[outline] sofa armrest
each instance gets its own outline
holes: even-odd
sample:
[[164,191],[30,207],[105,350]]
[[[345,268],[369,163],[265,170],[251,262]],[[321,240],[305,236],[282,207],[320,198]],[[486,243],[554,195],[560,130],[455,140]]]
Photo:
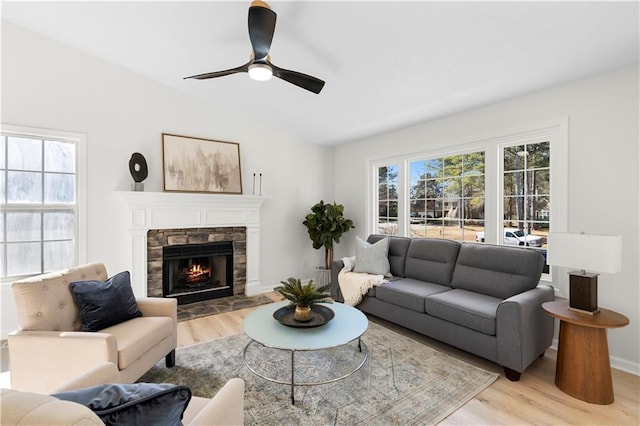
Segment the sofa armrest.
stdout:
[[554,300],[554,291],[552,287],[547,285],[540,285],[535,288],[504,300],[498,307],[496,317],[496,332],[499,364],[516,371],[521,372],[547,349],[551,344],[554,330],[553,319],[543,311],[541,305],[545,302]]
[[10,367],[11,384],[13,389],[47,394],[71,378],[78,376],[103,361],[117,364],[117,343],[115,337],[107,333],[44,331],[17,331],[9,334],[8,340],[11,363]]
[[344,262],[341,260],[333,260],[332,265],[331,272],[332,270],[331,286],[331,296],[335,301],[339,302],[343,302],[344,300],[343,296],[340,289],[338,281],[338,275],[340,271],[344,268]]
[[50,393],[57,393],[71,391],[84,388],[107,383],[120,383],[120,374],[118,368],[114,363],[108,362],[102,362],[84,373],[64,383],[53,391]]
[[173,298],[147,297],[135,298],[139,310],[142,312],[143,316],[162,316],[171,317],[177,324],[177,299]]
[[[185,425],[244,425],[244,392],[245,384],[243,380],[239,378],[233,378],[228,381],[208,403],[193,417],[189,413],[185,413]],[[190,405],[198,401],[193,401]],[[187,411],[190,411],[188,406]]]

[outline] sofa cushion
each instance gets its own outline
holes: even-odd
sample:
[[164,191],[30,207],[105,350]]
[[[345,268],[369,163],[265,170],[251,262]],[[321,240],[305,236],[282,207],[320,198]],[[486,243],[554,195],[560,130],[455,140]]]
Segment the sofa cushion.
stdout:
[[451,282],[453,271],[456,264],[456,260],[460,246],[458,242],[444,239],[416,238],[411,240],[407,253],[405,269],[405,276],[419,280],[449,286]]
[[110,278],[104,282],[95,280],[71,282],[68,287],[80,309],[81,325],[81,331],[97,331],[110,326],[142,315],[137,306],[130,282],[130,275],[128,271],[124,271]]
[[451,290],[449,287],[408,278],[403,278],[394,281],[388,282],[376,288],[375,296],[380,300],[418,312],[425,313],[425,298],[431,295]]
[[170,384],[140,383],[133,384],[105,384],[51,395],[59,399],[75,402],[90,408],[107,425],[150,425],[154,424],[171,425],[179,425],[191,397],[191,390],[187,387]]
[[394,276],[405,277],[405,264],[407,251],[412,238],[404,237],[376,234],[372,234],[368,237],[367,241],[372,244],[382,239],[387,238],[389,239],[389,245],[388,256],[390,267],[390,273]]
[[498,306],[502,301],[501,299],[481,294],[459,289],[452,290],[432,295],[426,298],[425,303],[425,310],[427,314],[480,332],[485,334],[492,335],[496,335],[496,314]]
[[542,255],[533,249],[516,247],[495,246],[486,244],[468,243],[463,243],[460,248],[451,283],[451,287],[463,289],[503,299],[507,298],[534,288],[538,285],[544,263]]
[[121,370],[126,369],[152,348],[156,347],[160,342],[167,338],[172,336],[174,328],[173,320],[169,317],[138,317],[124,323],[120,323],[100,331],[114,335],[118,344],[118,368]]
[[373,274],[386,276],[390,274],[390,267],[388,257],[389,238],[382,239],[373,244],[371,244],[357,237],[356,238],[356,256],[353,272]]

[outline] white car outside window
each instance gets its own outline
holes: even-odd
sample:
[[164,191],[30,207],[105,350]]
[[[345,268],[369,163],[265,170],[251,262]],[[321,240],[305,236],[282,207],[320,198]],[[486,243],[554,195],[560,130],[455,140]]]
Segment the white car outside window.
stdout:
[[[525,234],[523,230],[517,229],[505,229],[504,234],[503,243],[509,245],[529,246],[534,247],[542,247],[544,241],[542,237],[529,234]],[[484,242],[485,240],[484,232],[477,232],[476,235],[476,241],[480,242]]]

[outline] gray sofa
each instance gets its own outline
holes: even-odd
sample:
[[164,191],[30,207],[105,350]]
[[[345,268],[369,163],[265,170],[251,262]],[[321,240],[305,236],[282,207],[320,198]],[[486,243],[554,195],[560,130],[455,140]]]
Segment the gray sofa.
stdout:
[[[541,304],[555,299],[552,286],[538,285],[544,262],[542,254],[532,249],[460,242],[441,239],[396,237],[398,236],[369,235],[367,242],[374,243],[383,238],[390,238],[388,256],[392,278],[380,286],[372,288],[357,307],[363,311],[492,361],[502,366],[508,380],[518,381],[521,373],[551,345],[553,333],[553,319],[542,311]],[[340,260],[333,262],[331,293],[335,301],[344,301],[338,283],[338,274],[345,264]]]

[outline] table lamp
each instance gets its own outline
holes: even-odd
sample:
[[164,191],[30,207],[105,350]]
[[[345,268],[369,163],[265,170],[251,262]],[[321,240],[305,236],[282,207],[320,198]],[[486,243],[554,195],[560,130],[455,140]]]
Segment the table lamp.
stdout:
[[[550,265],[577,268],[581,271],[574,271],[569,273],[570,279],[569,309],[578,312],[593,315],[599,312],[597,300],[597,281],[598,273],[616,273],[621,271],[622,257],[621,235],[605,235],[577,233],[562,233],[550,232],[547,244],[548,249],[547,262]],[[594,271],[588,273],[584,270]]]

